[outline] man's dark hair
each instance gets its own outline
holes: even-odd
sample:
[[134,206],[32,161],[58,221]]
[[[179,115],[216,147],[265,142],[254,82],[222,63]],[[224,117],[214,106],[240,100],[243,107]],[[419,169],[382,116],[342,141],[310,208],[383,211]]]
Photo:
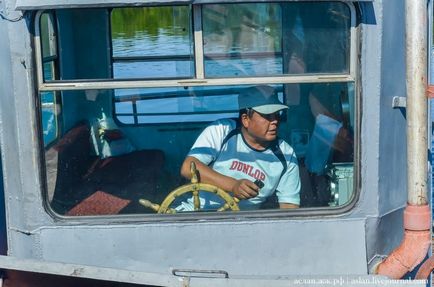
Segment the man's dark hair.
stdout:
[[254,110],[253,112],[253,109],[249,108],[247,108],[239,110],[239,114],[238,118],[241,123],[241,119],[243,114],[247,114],[248,117],[251,118],[253,114]]

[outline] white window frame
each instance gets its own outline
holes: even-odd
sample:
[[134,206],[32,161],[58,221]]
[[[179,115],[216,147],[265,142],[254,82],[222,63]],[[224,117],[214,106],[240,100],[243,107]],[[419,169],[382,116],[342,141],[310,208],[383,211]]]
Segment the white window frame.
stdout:
[[[194,54],[196,73],[194,79],[172,79],[150,80],[106,79],[102,81],[94,80],[66,80],[43,83],[43,71],[39,23],[41,15],[45,10],[37,11],[35,18],[35,37],[34,35],[37,84],[38,91],[63,91],[86,90],[115,89],[147,88],[182,87],[241,85],[274,84],[334,83],[354,83],[355,97],[355,130],[353,188],[352,198],[347,204],[337,208],[321,208],[290,210],[295,215],[305,214],[310,216],[317,214],[341,214],[350,210],[354,207],[360,192],[358,183],[360,178],[359,171],[359,162],[360,142],[357,130],[360,123],[359,100],[359,63],[358,59],[359,45],[356,9],[353,2],[370,2],[374,0],[363,0],[359,1],[345,0],[332,1],[334,0],[307,0],[303,2],[341,2],[347,4],[350,10],[351,21],[350,34],[350,48],[349,71],[341,74],[319,74],[297,75],[265,76],[230,78],[205,78],[204,71],[204,59],[202,41],[202,30],[196,31],[198,16],[201,11],[201,5],[215,3],[252,3],[251,1],[239,0],[221,1],[199,0],[194,2],[200,3],[193,6],[193,18],[196,24],[193,28],[195,48],[195,56]],[[255,211],[253,217],[265,214],[270,217],[287,217],[289,213],[276,210],[269,210],[265,211]],[[204,214],[198,217],[203,218],[218,218],[225,219],[234,215],[227,215],[219,214]],[[197,214],[166,218],[170,221],[177,221],[185,219],[198,218]],[[275,1],[259,0],[258,3],[277,2],[299,2],[299,0],[291,0]],[[166,6],[174,2],[170,1],[154,1],[153,6],[158,2]],[[132,218],[139,218],[143,220],[143,214],[134,214]],[[72,6],[62,8],[83,8],[83,6]],[[130,1],[122,1],[124,7],[131,7],[126,4]],[[49,9],[61,8],[61,5],[55,5]],[[111,6],[102,4],[98,7],[108,8]],[[106,216],[98,216],[91,219],[104,218]],[[151,218],[159,220],[158,215]],[[180,5],[180,0],[175,3]],[[243,215],[249,217],[248,213]],[[88,7],[95,7],[94,4]],[[76,220],[78,217],[71,217]],[[85,218],[78,218],[80,221]],[[145,5],[141,1],[141,6]],[[201,63],[196,63],[199,59]]]
[[[204,73],[204,61],[201,22],[201,5],[193,5],[194,32],[195,62],[196,73],[193,79],[130,80],[126,79],[104,79],[104,81],[92,80],[55,81],[47,83],[43,81],[43,71],[39,23],[41,15],[44,11],[38,11],[35,18],[35,45],[37,72],[37,85],[39,91],[93,90],[108,89],[114,89],[171,87],[200,86],[244,85],[271,84],[291,84],[312,83],[357,82],[357,51],[358,41],[356,33],[356,17],[355,6],[347,1],[337,1],[347,4],[350,10],[351,16],[350,41],[350,51],[349,72],[340,74],[324,74],[265,76],[246,77],[236,78],[231,77],[223,78],[214,78],[206,79]],[[261,2],[279,2],[277,1],[258,1]],[[201,1],[204,3],[210,3],[213,1]],[[170,4],[168,0],[165,5]]]

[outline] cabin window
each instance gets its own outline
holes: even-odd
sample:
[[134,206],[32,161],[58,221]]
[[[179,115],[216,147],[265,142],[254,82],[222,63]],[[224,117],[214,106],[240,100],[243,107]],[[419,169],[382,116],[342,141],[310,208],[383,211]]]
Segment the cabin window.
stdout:
[[[217,214],[221,202],[207,206],[201,202],[209,200],[189,193],[171,197],[170,192],[191,182],[179,174],[183,162],[201,132],[216,120],[238,119],[239,96],[257,85],[275,91],[279,100],[290,108],[280,114],[279,138],[287,142],[297,159],[290,168],[297,166],[297,177],[301,185],[296,201],[300,208],[336,210],[351,203],[355,196],[355,178],[357,166],[354,161],[357,141],[357,96],[356,13],[353,4],[331,1],[272,2],[188,5],[116,8],[64,9],[42,13],[37,17],[40,31],[35,41],[42,51],[37,57],[38,69],[44,69],[39,84],[41,99],[56,106],[62,103],[62,113],[53,112],[63,129],[45,148],[45,164],[47,188],[46,197],[50,207],[55,213],[66,216],[86,216],[152,214],[159,205],[167,213],[196,214]],[[260,198],[252,204],[239,203],[242,212],[257,212],[280,209],[280,201],[294,201],[290,192],[274,192],[276,187],[265,186]],[[253,180],[264,179],[259,169],[234,159],[230,168]],[[287,170],[289,165],[276,161],[275,170]],[[194,212],[194,207],[199,201],[205,212]],[[42,117],[44,132],[50,121]],[[43,28],[50,16],[52,28]],[[44,71],[47,66],[54,68],[52,73]],[[227,199],[228,206],[233,206],[232,199]],[[206,153],[215,151],[198,148]],[[290,214],[282,210],[282,217]]]
[[266,76],[288,74],[325,73],[347,73],[349,68],[350,10],[344,3],[287,3],[229,4],[204,5],[202,11],[205,66],[205,75],[209,77]]
[[174,7],[118,8],[113,10],[111,14],[111,28],[113,71],[113,78],[148,78],[152,79],[159,78],[186,78],[193,77],[194,73],[192,25],[191,24],[191,14],[188,6],[176,6]]
[[[42,73],[45,81],[52,81],[57,79],[58,64],[57,41],[55,18],[53,13],[43,13],[41,16],[40,27],[42,43],[41,41],[43,68]],[[58,119],[59,109],[57,98],[57,93],[53,91],[44,91],[40,93],[40,104],[42,108],[41,118],[42,116],[42,128],[44,145],[46,146],[52,142],[57,138],[58,130]]]

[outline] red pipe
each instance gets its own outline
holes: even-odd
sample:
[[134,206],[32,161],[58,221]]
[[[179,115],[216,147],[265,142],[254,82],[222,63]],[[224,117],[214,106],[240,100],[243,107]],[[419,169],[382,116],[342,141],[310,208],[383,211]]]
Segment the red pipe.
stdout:
[[425,257],[430,246],[431,242],[431,213],[428,205],[416,206],[408,204],[404,211],[404,237],[401,243],[377,268],[376,273],[394,279],[400,279],[408,272],[413,270]]
[[417,273],[415,278],[416,280],[423,279],[427,279],[430,274],[434,268],[434,257],[432,256],[426,260],[419,269]]

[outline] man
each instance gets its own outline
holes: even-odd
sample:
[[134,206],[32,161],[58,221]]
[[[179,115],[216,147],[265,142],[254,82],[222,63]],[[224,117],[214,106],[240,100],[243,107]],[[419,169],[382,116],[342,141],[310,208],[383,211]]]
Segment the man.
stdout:
[[[277,138],[281,112],[288,108],[279,101],[275,90],[269,86],[255,86],[243,90],[238,97],[239,107],[239,124],[235,120],[227,119],[219,120],[213,123],[204,130],[197,139],[186,158],[181,168],[181,175],[187,178],[191,178],[190,167],[191,161],[195,162],[201,182],[217,186],[241,200],[239,204],[241,210],[260,208],[262,203],[270,196],[276,193],[280,208],[297,208],[299,204],[300,181],[297,161],[293,149],[284,141]],[[200,192],[201,208],[206,210],[219,208],[224,201],[212,193]],[[175,209],[179,211],[189,211],[193,210],[190,198]]]

